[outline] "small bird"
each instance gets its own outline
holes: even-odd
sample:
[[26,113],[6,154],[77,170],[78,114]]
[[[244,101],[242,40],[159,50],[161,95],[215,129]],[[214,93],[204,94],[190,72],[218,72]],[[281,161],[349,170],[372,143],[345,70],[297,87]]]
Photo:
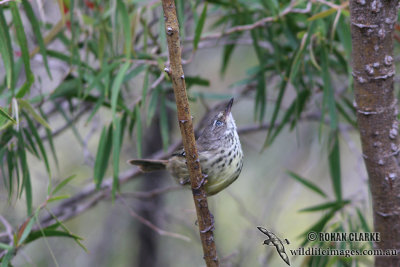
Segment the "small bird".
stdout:
[[[199,137],[196,142],[198,151],[201,169],[207,180],[205,184],[205,189],[208,196],[214,195],[227,187],[235,181],[240,175],[243,165],[243,154],[235,122],[231,112],[233,101],[233,97],[223,111],[218,112],[208,124]],[[134,159],[128,161],[130,164],[139,166],[143,172],[147,172],[166,169],[174,176],[179,184],[184,185],[190,185],[190,179],[185,157],[185,152],[183,149],[172,154],[171,158],[167,160]]]

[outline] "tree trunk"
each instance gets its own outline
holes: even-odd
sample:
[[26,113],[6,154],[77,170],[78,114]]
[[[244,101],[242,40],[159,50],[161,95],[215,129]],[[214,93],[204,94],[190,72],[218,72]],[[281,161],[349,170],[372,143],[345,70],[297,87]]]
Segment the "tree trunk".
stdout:
[[[375,243],[376,249],[389,250],[395,250],[400,251],[400,179],[398,123],[397,116],[398,112],[397,103],[393,90],[393,81],[395,70],[393,59],[393,36],[394,26],[397,20],[397,9],[398,1],[383,0],[350,0],[352,44],[352,53],[355,101],[358,122],[364,159],[368,173],[373,205],[374,231],[380,233],[380,242]],[[376,256],[375,261],[375,266],[400,266],[400,256],[384,257]]]

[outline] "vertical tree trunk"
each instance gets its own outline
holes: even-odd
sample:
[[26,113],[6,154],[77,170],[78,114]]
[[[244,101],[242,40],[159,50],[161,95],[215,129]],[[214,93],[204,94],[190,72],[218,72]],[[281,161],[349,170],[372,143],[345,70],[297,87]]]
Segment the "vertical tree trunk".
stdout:
[[[393,92],[393,81],[395,70],[393,59],[393,35],[394,25],[397,20],[397,0],[350,0],[352,44],[353,48],[352,57],[354,83],[355,103],[364,159],[368,173],[373,205],[374,231],[380,233],[380,242],[375,243],[376,248],[384,250],[393,249],[400,251],[400,178],[399,155],[400,147],[399,143],[397,114],[398,114],[397,102]],[[400,266],[400,256],[394,257],[381,257],[377,256],[375,260],[375,266]]]

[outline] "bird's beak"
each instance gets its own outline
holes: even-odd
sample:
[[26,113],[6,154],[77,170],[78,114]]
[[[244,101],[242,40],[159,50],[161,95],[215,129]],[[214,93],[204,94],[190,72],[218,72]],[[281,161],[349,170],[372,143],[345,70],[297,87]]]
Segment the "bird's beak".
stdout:
[[226,118],[229,114],[230,114],[234,99],[235,98],[232,98],[227,105],[225,109],[225,110],[224,114]]

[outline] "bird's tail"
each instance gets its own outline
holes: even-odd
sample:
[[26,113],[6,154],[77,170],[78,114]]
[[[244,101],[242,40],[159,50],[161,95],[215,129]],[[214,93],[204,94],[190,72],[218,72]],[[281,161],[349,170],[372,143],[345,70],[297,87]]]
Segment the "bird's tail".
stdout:
[[153,171],[162,170],[166,169],[166,165],[167,167],[168,160],[154,160],[146,159],[140,160],[132,159],[127,162],[133,165],[139,166],[140,169],[144,172],[149,172]]

